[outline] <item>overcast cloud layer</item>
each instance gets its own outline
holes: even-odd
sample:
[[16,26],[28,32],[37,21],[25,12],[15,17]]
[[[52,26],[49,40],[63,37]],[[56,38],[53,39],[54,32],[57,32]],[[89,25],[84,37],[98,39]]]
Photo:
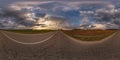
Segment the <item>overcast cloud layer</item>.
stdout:
[[60,1],[37,1],[39,0],[33,1],[24,0],[19,1],[15,0],[8,0],[10,1],[5,0],[1,1],[3,6],[0,6],[0,29],[71,29],[75,28],[86,29],[120,29],[120,5],[117,0],[112,2],[112,0],[110,1],[77,1],[64,1],[66,0]]

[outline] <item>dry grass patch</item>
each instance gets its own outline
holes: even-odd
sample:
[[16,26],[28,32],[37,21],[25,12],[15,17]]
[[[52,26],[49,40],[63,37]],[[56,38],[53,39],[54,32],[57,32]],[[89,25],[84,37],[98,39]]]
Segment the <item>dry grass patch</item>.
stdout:
[[116,32],[118,30],[64,30],[63,32],[70,36],[75,38],[79,40],[88,41],[97,41],[105,38],[106,37],[107,37]]
[[34,34],[45,33],[54,31],[56,30],[3,30],[6,31],[17,33],[30,34]]

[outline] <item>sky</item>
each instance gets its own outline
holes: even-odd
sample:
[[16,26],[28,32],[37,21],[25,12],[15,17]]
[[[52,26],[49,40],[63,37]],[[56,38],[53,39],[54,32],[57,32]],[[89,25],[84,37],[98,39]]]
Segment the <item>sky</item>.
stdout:
[[60,0],[62,1],[56,0],[0,0],[0,29],[120,29],[120,1],[118,0],[83,0]]

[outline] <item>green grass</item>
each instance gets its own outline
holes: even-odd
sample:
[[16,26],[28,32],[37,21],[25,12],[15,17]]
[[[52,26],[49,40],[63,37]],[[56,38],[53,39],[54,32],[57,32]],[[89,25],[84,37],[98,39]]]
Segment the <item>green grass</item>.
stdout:
[[28,34],[34,34],[45,33],[54,31],[56,30],[3,30],[5,31],[17,33]]

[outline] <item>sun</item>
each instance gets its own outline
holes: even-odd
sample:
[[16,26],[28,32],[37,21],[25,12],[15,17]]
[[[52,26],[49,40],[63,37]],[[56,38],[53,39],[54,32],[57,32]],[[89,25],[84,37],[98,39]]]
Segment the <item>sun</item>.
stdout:
[[32,29],[35,30],[50,29],[53,29],[54,30],[58,28],[58,26],[57,22],[49,20],[45,20],[44,18],[41,18],[35,23],[40,26],[33,26]]

